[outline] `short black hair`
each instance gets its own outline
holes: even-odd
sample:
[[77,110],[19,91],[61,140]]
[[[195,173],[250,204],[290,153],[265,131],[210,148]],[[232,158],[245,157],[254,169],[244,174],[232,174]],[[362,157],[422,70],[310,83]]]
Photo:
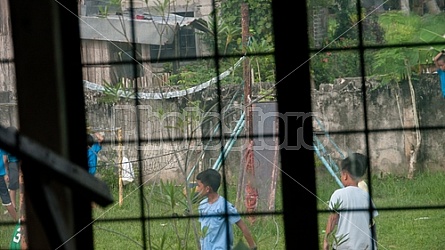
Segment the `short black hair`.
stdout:
[[18,129],[14,126],[11,126],[7,127],[7,130],[12,133],[17,133],[18,131]]
[[94,143],[95,142],[93,136],[89,134],[87,134],[87,146],[91,147]]
[[350,174],[351,174],[354,179],[358,179],[364,176],[366,172],[367,168],[367,164],[368,160],[366,156],[362,154],[358,153],[352,153],[351,155],[344,159],[341,163],[341,167],[342,171],[346,171]]
[[215,193],[218,190],[221,182],[221,176],[219,172],[217,170],[213,169],[206,169],[198,174],[196,178],[196,179],[200,181],[206,186],[210,186],[213,190]]

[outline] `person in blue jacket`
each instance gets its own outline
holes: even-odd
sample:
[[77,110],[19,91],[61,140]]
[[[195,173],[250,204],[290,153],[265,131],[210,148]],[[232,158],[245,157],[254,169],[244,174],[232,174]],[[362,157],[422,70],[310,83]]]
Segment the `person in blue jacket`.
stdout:
[[10,181],[9,180],[8,174],[5,168],[6,158],[3,156],[7,155],[7,152],[1,149],[0,150],[0,155],[2,156],[0,162],[0,197],[2,201],[2,206],[4,206],[14,221],[17,221],[17,213],[11,201],[11,199],[7,186],[6,182]]
[[[17,201],[19,186],[19,176],[21,172],[21,159],[14,155],[9,152],[6,152],[6,156],[5,169],[7,173],[8,178],[7,185],[13,207],[17,210],[19,209],[17,206]],[[6,128],[13,133],[17,133],[18,129],[13,126]]]
[[440,81],[441,87],[442,97],[445,98],[445,50],[443,50],[437,54],[433,59],[436,67],[437,67],[436,72],[438,73]]
[[[100,132],[96,132],[93,137],[93,135],[88,134],[87,137],[87,147],[88,167],[88,172],[94,176],[95,175],[97,170],[98,154],[99,152],[102,148],[102,143],[104,139],[104,135]],[[94,137],[95,137],[97,138],[95,140]]]

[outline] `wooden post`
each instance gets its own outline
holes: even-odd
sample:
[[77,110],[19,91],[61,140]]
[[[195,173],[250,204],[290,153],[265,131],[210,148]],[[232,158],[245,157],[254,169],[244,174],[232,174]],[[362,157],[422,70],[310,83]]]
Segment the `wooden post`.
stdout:
[[[255,184],[254,159],[253,148],[253,140],[252,136],[253,132],[252,121],[252,117],[251,78],[250,61],[247,55],[243,63],[244,94],[245,114],[246,114],[245,118],[246,136],[247,146],[245,154],[245,173],[244,177],[246,178],[245,195],[245,203],[248,214],[256,211],[258,194]],[[246,53],[248,40],[250,35],[249,32],[249,18],[248,5],[244,2],[241,6],[241,13],[242,17],[241,21],[242,27],[242,36],[243,52]],[[248,216],[249,220],[252,224],[255,220],[255,216]]]
[[122,146],[123,148],[122,141],[122,128],[118,128],[117,130],[118,150],[118,172],[119,178],[118,176],[119,194],[119,205],[122,206],[123,202],[123,188],[122,171],[123,167],[122,163],[123,159],[123,153]]
[[26,226],[25,228],[26,223],[25,212],[25,205],[24,186],[23,173],[21,169],[21,163],[19,166],[19,210],[18,217],[20,221],[20,229],[21,233],[20,244],[21,249],[28,249],[28,244]]

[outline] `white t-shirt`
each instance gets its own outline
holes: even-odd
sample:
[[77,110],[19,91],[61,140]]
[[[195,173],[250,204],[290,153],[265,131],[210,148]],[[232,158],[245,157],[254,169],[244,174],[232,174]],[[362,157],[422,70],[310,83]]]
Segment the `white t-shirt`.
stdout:
[[358,183],[358,187],[367,192],[369,191],[368,188],[368,187],[365,181],[363,180]]
[[125,185],[134,181],[134,171],[132,165],[132,164],[127,157],[124,156],[122,160],[122,180],[124,185]]
[[[366,191],[354,186],[349,186],[337,190],[332,194],[329,205],[329,208],[333,210],[336,203],[340,204],[339,209],[339,219],[337,229],[335,236],[337,240],[341,237],[345,235],[344,240],[347,240],[343,243],[333,247],[338,250],[354,250],[371,249],[372,236],[370,224],[369,201],[369,195]],[[373,210],[373,218],[377,216],[378,214],[377,210]],[[351,211],[349,210],[366,209],[366,211]],[[373,201],[371,206],[375,209]],[[373,249],[377,249],[376,244]],[[341,209],[349,211],[340,211]]]

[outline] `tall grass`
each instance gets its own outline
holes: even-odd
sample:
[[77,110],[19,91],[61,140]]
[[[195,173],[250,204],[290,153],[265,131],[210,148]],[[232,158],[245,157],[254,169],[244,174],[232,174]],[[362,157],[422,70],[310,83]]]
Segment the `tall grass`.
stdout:
[[[137,186],[133,184],[125,188],[124,199],[122,206],[116,204],[107,208],[94,208],[94,217],[98,219],[93,225],[94,229],[95,249],[142,249],[142,227],[144,226],[147,237],[145,244],[148,249],[198,249],[198,241],[200,234],[200,226],[198,220],[197,206],[196,202],[190,210],[187,206],[184,187],[171,182],[162,182],[157,184],[144,186],[143,191],[145,211],[141,213],[140,198],[141,193]],[[264,249],[284,249],[284,233],[282,216],[262,210],[263,214],[254,216],[255,220],[251,221],[245,213],[245,207],[240,207],[239,211],[254,236],[257,245]],[[235,244],[246,245],[241,231],[234,225]],[[236,196],[236,186],[229,184],[227,188],[227,199],[233,203]],[[281,197],[277,194],[276,209],[281,212]],[[141,216],[150,216],[149,220],[142,223]],[[112,190],[113,194],[117,196],[117,190]],[[220,194],[224,196],[221,189]],[[245,249],[241,247],[237,249]]]
[[[144,186],[142,194],[145,211],[141,212],[141,201],[140,190],[134,183],[124,187],[124,200],[121,207],[118,203],[118,190],[117,185],[109,185],[115,198],[115,204],[105,208],[97,207],[93,208],[93,216],[96,220],[93,226],[95,249],[143,249],[142,226],[145,226],[146,239],[145,243],[148,249],[198,249],[193,226],[200,230],[196,210],[187,213],[185,203],[182,186],[174,183],[164,183]],[[372,177],[370,186],[379,215],[376,219],[379,249],[414,249],[418,250],[445,249],[445,226],[445,209],[441,208],[445,205],[445,173],[419,173],[414,180],[392,176],[386,176],[382,178]],[[251,224],[246,216],[242,217],[251,230],[260,249],[285,249],[285,236],[282,217],[276,214],[265,214],[256,216],[256,221]],[[322,243],[328,215],[327,208],[327,203],[333,191],[340,187],[326,171],[319,169],[317,173],[317,188],[319,236],[319,249],[322,249]],[[8,249],[14,227],[9,215],[0,215],[0,249]],[[228,200],[234,202],[236,187],[231,185],[228,188]],[[240,241],[245,242],[239,229],[235,228],[235,244]],[[281,195],[277,193],[276,211],[281,213]],[[143,222],[139,219],[143,216],[150,216],[150,220]],[[239,208],[241,213],[246,210]],[[291,231],[288,237],[292,237]]]

